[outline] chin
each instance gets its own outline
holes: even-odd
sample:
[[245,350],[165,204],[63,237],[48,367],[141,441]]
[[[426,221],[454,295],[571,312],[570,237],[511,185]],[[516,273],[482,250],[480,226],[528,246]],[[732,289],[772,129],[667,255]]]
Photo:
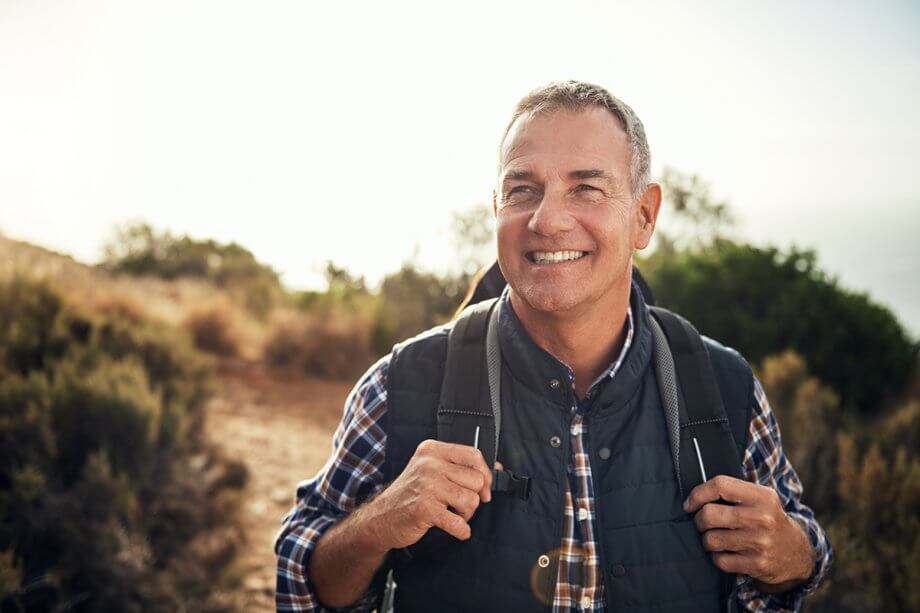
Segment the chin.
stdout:
[[530,286],[516,291],[523,301],[532,309],[536,311],[548,313],[559,313],[567,311],[578,305],[582,300],[582,296],[577,295],[577,293],[554,288],[553,289]]

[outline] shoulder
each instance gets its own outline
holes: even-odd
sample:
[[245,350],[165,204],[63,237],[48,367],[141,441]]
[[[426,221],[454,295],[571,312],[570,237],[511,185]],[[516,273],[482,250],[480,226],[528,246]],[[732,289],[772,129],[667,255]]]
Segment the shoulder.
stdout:
[[745,379],[749,379],[753,380],[753,371],[750,365],[740,352],[733,348],[722,344],[718,341],[705,335],[701,335],[704,347],[706,348],[713,366],[714,370]]
[[395,345],[389,357],[389,366],[388,387],[395,385],[402,387],[411,382],[418,384],[440,383],[446,359],[449,333],[455,322],[448,322],[420,333]]
[[736,349],[723,345],[710,337],[702,336],[704,346],[707,350],[726,413],[740,454],[742,454],[748,438],[748,432],[756,403],[755,392],[755,379],[753,371],[746,359]]

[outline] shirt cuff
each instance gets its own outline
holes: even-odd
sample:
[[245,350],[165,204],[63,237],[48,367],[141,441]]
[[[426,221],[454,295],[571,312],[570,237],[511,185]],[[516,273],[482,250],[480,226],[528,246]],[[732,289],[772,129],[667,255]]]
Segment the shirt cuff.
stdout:
[[740,574],[737,579],[738,587],[738,598],[743,610],[759,612],[774,612],[779,613],[799,611],[806,596],[817,589],[833,560],[833,554],[826,536],[813,519],[801,516],[793,511],[787,514],[798,523],[807,534],[816,554],[811,576],[805,581],[785,592],[776,594],[769,594],[758,590],[752,577]]
[[284,538],[279,547],[278,556],[276,595],[276,611],[281,612],[318,612],[371,611],[377,602],[380,587],[373,582],[365,594],[350,606],[343,608],[334,608],[326,607],[321,604],[308,576],[307,571],[310,557],[322,536],[336,523],[336,519],[328,517],[317,517],[311,521],[292,528]]

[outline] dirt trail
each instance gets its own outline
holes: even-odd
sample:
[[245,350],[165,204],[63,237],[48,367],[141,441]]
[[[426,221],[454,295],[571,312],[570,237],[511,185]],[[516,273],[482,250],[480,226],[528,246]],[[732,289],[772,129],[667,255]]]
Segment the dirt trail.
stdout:
[[297,482],[314,475],[322,467],[331,450],[331,436],[341,416],[343,404],[353,382],[333,382],[313,379],[285,378],[267,371],[259,363],[224,363],[219,372],[219,391],[209,405],[207,428],[210,439],[223,447],[229,456],[246,462],[250,475],[242,514],[246,540],[236,567],[242,582],[232,598],[241,611],[274,611],[275,558],[272,546],[281,519],[292,506]]

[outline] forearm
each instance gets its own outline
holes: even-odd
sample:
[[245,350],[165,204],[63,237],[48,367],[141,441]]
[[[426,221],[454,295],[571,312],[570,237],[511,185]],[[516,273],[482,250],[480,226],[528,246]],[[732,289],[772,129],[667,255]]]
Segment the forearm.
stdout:
[[309,577],[319,599],[324,606],[338,608],[351,605],[367,591],[375,574],[383,563],[389,549],[382,541],[369,518],[369,510],[366,505],[357,509],[326,532],[318,542],[309,561]]

